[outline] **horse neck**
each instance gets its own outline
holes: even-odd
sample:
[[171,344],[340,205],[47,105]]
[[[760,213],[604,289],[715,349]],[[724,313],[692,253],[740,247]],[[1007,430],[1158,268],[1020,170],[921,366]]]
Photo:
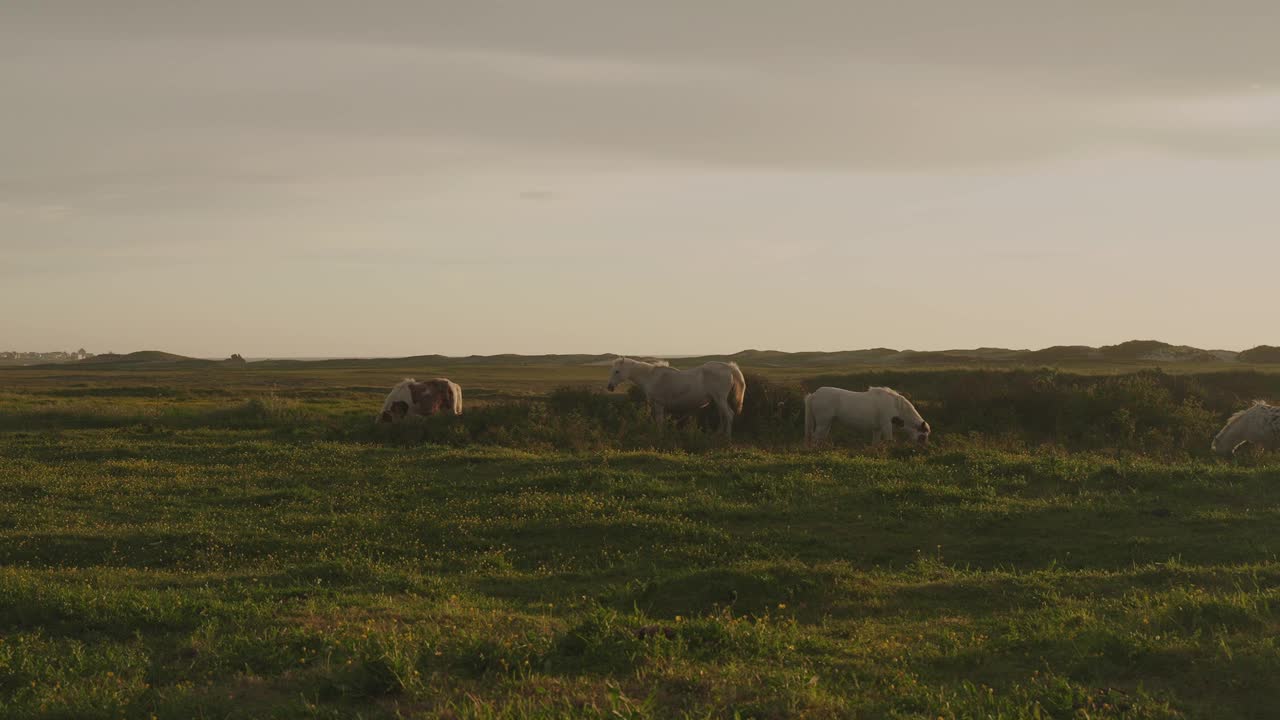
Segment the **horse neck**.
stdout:
[[1212,444],[1215,450],[1221,451],[1230,450],[1240,443],[1246,440],[1247,427],[1250,423],[1250,418],[1246,415],[1235,419],[1225,426],[1214,439]]
[[1262,421],[1257,410],[1250,410],[1232,421],[1213,438],[1213,446],[1220,447],[1232,448],[1248,439],[1252,439],[1256,431],[1256,425],[1261,425]]
[[917,425],[923,421],[922,417],[910,402],[901,397],[897,397],[896,400],[900,416],[905,420],[913,420]]
[[637,384],[646,385],[651,378],[658,366],[641,361],[632,361],[627,367],[626,374],[626,378]]

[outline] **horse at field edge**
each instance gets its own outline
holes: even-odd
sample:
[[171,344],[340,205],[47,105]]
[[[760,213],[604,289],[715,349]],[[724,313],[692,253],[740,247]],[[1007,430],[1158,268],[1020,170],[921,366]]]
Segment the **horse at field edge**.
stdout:
[[731,437],[733,418],[742,411],[746,385],[744,376],[736,363],[712,361],[691,369],[681,370],[672,367],[665,361],[647,362],[619,356],[613,362],[607,388],[611,392],[623,382],[630,381],[642,388],[659,426],[663,423],[666,411],[680,412],[696,410],[714,403],[720,415],[720,429],[727,438]]
[[462,415],[462,390],[459,385],[445,378],[436,378],[428,381],[420,382],[412,378],[403,380],[394,387],[385,399],[378,421],[383,423],[397,421],[409,415],[430,416],[438,413],[451,411],[455,415]]
[[915,433],[918,444],[926,445],[932,430],[909,400],[893,389],[885,387],[870,387],[867,391],[861,392],[832,387],[822,387],[805,396],[805,441],[811,444],[826,438],[834,420],[839,419],[843,423],[858,429],[872,431],[872,442],[892,440],[894,430],[904,430]]
[[1266,449],[1280,448],[1280,406],[1273,406],[1256,399],[1251,406],[1232,415],[1212,441],[1211,447],[1214,452],[1223,456],[1232,456],[1240,446],[1246,443],[1254,444]]

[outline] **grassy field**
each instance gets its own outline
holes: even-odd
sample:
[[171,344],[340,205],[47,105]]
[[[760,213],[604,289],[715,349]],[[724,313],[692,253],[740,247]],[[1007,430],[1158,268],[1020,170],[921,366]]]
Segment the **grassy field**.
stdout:
[[[971,431],[949,435],[944,423],[928,452],[850,447],[805,451],[790,435],[747,434],[738,444],[620,443],[588,403],[534,418],[598,433],[589,448],[557,447],[563,435],[488,435],[475,424],[463,444],[444,422],[423,424],[415,436],[367,430],[382,393],[401,375],[432,375],[429,368],[168,371],[11,370],[0,379],[0,718],[508,717],[692,718],[881,717],[1275,718],[1280,702],[1280,463],[1263,454],[1225,462],[1206,456],[1207,438],[1176,435],[1217,421],[1201,403],[1267,378],[1213,378],[1191,387],[1162,378],[1079,389],[1101,413],[1112,396],[1147,399],[1163,382],[1187,417],[1178,428],[1151,428],[1114,447],[1080,434],[1076,447],[984,433],[956,394],[929,396],[929,387],[974,379],[920,376],[922,402]],[[601,368],[451,367],[487,424],[560,385],[601,381]],[[991,410],[1017,418],[1038,406],[1015,398]],[[1055,380],[1055,403],[1078,386]],[[700,431],[670,428],[681,439]]]

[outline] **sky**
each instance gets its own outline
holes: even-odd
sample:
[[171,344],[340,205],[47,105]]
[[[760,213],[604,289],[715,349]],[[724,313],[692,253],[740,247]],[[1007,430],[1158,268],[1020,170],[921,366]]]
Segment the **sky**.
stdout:
[[754,349],[952,348],[1108,344],[1140,337],[1228,350],[1278,343],[1273,276],[1280,254],[1280,4],[1270,0],[885,1],[803,0],[276,1],[9,0],[0,17],[0,349],[165,350],[194,356],[399,356],[416,354],[565,353],[702,354]]

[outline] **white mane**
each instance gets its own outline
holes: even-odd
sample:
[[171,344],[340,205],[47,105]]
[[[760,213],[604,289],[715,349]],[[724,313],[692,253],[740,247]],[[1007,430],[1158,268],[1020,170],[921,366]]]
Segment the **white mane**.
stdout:
[[1230,426],[1248,414],[1260,407],[1270,407],[1266,401],[1255,399],[1250,407],[1246,408],[1235,413],[1228,419],[1224,428]]
[[870,386],[867,392],[879,393],[890,396],[896,402],[899,412],[905,413],[909,412],[919,418],[921,417],[919,413],[908,399],[892,388],[877,386]]
[[646,365],[656,367],[670,367],[669,362],[662,360],[642,361],[623,356],[619,356],[613,362],[614,366],[633,364]]
[[410,386],[418,381],[412,378],[405,378],[394,386],[384,402],[383,411],[389,410],[392,404],[396,401],[403,401],[412,405],[412,398]]

